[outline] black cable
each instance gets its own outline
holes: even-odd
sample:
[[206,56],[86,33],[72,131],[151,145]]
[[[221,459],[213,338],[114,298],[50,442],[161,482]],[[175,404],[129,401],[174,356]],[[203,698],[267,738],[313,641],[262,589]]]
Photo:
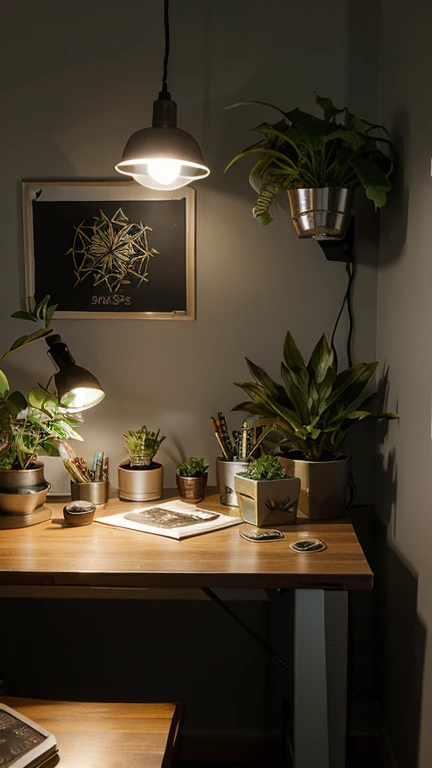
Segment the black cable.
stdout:
[[169,16],[169,0],[164,0],[164,22],[165,44],[165,51],[163,65],[162,92],[166,93],[168,90],[167,80],[168,64],[170,49],[170,39]]
[[233,620],[248,634],[274,659],[280,664],[292,675],[293,671],[291,667],[284,662],[281,658],[263,638],[259,635],[222,601],[211,589],[202,587],[203,593],[210,599]]
[[348,276],[348,283],[346,291],[343,298],[342,304],[337,317],[333,330],[331,338],[331,345],[336,353],[334,341],[337,329],[346,304],[347,305],[349,324],[349,328],[347,340],[347,355],[349,367],[352,367],[353,363],[352,356],[352,341],[354,330],[354,317],[352,305],[352,291],[355,274],[354,264],[351,262],[347,262],[346,269]]

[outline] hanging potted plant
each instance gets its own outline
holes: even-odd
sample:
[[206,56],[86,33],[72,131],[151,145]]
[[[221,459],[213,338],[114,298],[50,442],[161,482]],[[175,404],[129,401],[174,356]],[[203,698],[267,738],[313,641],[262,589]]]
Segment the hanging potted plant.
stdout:
[[300,480],[287,473],[284,468],[275,456],[265,455],[252,461],[246,471],[235,476],[235,488],[239,501],[240,512],[244,521],[258,527],[273,525],[294,524],[296,520],[297,505],[300,489]]
[[[29,515],[44,503],[50,486],[45,480],[43,463],[39,459],[40,455],[59,456],[58,447],[61,442],[71,438],[83,440],[75,430],[78,420],[59,405],[58,398],[47,389],[39,385],[32,389],[27,397],[20,391],[12,391],[6,376],[0,369],[0,513],[7,514]],[[12,317],[41,323],[43,327],[31,334],[19,337],[0,358],[0,363],[13,353],[38,340],[48,337],[56,333],[50,324],[57,305],[49,305],[48,295],[37,305],[28,310],[14,313]]]
[[260,417],[258,424],[272,426],[276,432],[281,453],[279,460],[288,472],[292,472],[301,482],[299,510],[309,518],[320,519],[343,516],[346,510],[350,470],[350,458],[340,450],[348,430],[356,422],[367,418],[382,419],[394,419],[399,417],[392,413],[375,413],[365,409],[370,396],[361,402],[361,395],[376,369],[377,362],[359,364],[338,373],[336,356],[324,333],[306,365],[289,330],[285,339],[281,369],[281,382],[276,382],[258,366],[247,359],[248,367],[255,381],[238,384],[251,399],[236,406],[234,410],[244,411]]
[[191,457],[177,467],[176,478],[177,485],[181,498],[186,502],[195,504],[203,500],[206,492],[208,466],[202,458]]
[[119,498],[126,501],[144,501],[158,499],[162,497],[163,477],[163,468],[161,464],[153,461],[161,444],[165,440],[165,436],[159,437],[160,431],[155,432],[148,430],[144,424],[138,431],[128,431],[124,436],[129,458],[120,463],[118,470]]
[[344,238],[351,217],[353,194],[356,187],[362,187],[368,199],[372,200],[377,208],[385,205],[391,186],[389,179],[392,169],[392,146],[385,128],[356,117],[345,108],[338,109],[330,99],[316,95],[316,102],[323,112],[322,119],[297,108],[287,112],[273,105],[255,101],[243,102],[232,106],[255,104],[271,107],[280,113],[281,117],[276,123],[263,122],[254,130],[263,135],[261,139],[238,154],[227,166],[226,171],[243,156],[259,156],[249,175],[249,182],[259,196],[252,213],[260,224],[267,225],[273,220],[269,210],[280,190],[287,190],[293,224],[299,237],[322,239]]

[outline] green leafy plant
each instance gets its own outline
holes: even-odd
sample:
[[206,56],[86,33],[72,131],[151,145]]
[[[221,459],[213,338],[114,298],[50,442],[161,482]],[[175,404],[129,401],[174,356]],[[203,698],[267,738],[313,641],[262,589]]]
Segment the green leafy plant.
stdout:
[[144,424],[138,431],[129,431],[123,435],[125,440],[129,456],[131,466],[142,467],[149,467],[152,463],[155,456],[161,444],[165,440],[165,436],[159,437],[160,433],[159,428],[156,433],[147,429]]
[[[75,430],[78,420],[61,408],[55,395],[51,394],[47,389],[40,385],[32,389],[27,397],[20,391],[11,391],[7,376],[0,369],[0,431],[1,435],[0,454],[0,469],[29,469],[41,453],[57,457],[59,442],[72,438],[83,440]],[[0,363],[13,353],[34,342],[56,333],[50,324],[57,305],[49,305],[50,296],[46,296],[39,304],[29,301],[29,309],[12,313],[13,318],[42,323],[43,327],[33,333],[19,337],[0,358]]]
[[265,455],[252,461],[246,471],[241,475],[245,478],[260,481],[285,479],[289,477],[288,475],[275,456]]
[[179,476],[184,477],[200,477],[206,474],[210,465],[206,464],[204,458],[189,457],[185,462],[180,464],[177,468],[177,472]]
[[344,187],[350,188],[363,187],[367,197],[374,202],[376,208],[384,206],[391,187],[389,179],[393,165],[392,161],[393,147],[386,129],[381,125],[368,122],[355,116],[345,108],[337,108],[329,98],[316,95],[316,102],[323,112],[322,119],[297,108],[287,112],[274,105],[256,101],[241,102],[232,107],[252,104],[270,107],[278,111],[283,118],[274,123],[264,122],[252,130],[262,134],[262,139],[240,152],[228,165],[226,171],[242,157],[258,154],[259,158],[249,174],[249,181],[254,190],[259,193],[252,215],[264,226],[271,222],[270,207],[279,191],[294,188]]
[[253,381],[235,385],[242,388],[251,399],[236,406],[233,410],[244,411],[261,417],[257,424],[271,426],[280,434],[279,445],[283,448],[296,447],[307,460],[330,460],[335,458],[349,429],[356,422],[367,418],[382,419],[397,419],[398,415],[391,413],[375,413],[366,409],[366,405],[375,395],[371,395],[359,403],[362,393],[377,368],[377,362],[359,364],[338,373],[336,356],[325,334],[320,339],[306,365],[289,330],[285,338],[281,368],[281,383],[275,381],[260,367],[246,359]]

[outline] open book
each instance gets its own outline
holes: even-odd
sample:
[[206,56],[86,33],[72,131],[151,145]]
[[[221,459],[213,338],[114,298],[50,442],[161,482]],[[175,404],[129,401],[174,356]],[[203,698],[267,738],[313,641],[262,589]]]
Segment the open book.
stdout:
[[57,745],[55,737],[36,723],[15,710],[0,702],[0,765],[5,768],[36,768],[44,763],[57,752]]
[[150,507],[137,508],[131,511],[106,517],[97,518],[95,522],[122,528],[126,528],[137,531],[162,535],[179,540],[188,537],[239,524],[243,520],[209,510],[205,510],[181,501],[171,501]]

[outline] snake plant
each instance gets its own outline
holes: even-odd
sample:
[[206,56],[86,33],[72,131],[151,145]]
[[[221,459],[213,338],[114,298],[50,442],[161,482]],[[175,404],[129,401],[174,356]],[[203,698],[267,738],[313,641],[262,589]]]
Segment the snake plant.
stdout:
[[368,122],[355,116],[345,108],[337,108],[330,99],[316,95],[316,103],[323,112],[322,119],[297,108],[286,112],[274,105],[256,101],[241,102],[232,107],[251,104],[271,107],[283,116],[275,123],[264,122],[252,129],[263,136],[260,140],[235,156],[227,166],[226,171],[242,157],[258,154],[258,159],[249,175],[249,183],[259,195],[252,215],[264,226],[273,220],[269,210],[279,190],[296,188],[345,187],[350,188],[363,187],[367,197],[374,202],[376,208],[384,206],[391,187],[389,179],[392,169],[391,158],[393,147],[386,129],[381,125]]
[[244,390],[251,400],[238,404],[233,410],[244,411],[260,417],[257,424],[272,426],[280,435],[279,445],[283,448],[296,447],[307,460],[323,461],[335,458],[349,429],[355,422],[368,418],[381,419],[400,418],[394,413],[375,413],[366,409],[366,405],[375,395],[370,395],[361,402],[361,395],[376,369],[377,362],[361,363],[338,373],[336,356],[325,334],[320,339],[306,365],[289,330],[285,339],[281,369],[281,383],[275,381],[259,366],[246,359],[253,381],[235,384]]

